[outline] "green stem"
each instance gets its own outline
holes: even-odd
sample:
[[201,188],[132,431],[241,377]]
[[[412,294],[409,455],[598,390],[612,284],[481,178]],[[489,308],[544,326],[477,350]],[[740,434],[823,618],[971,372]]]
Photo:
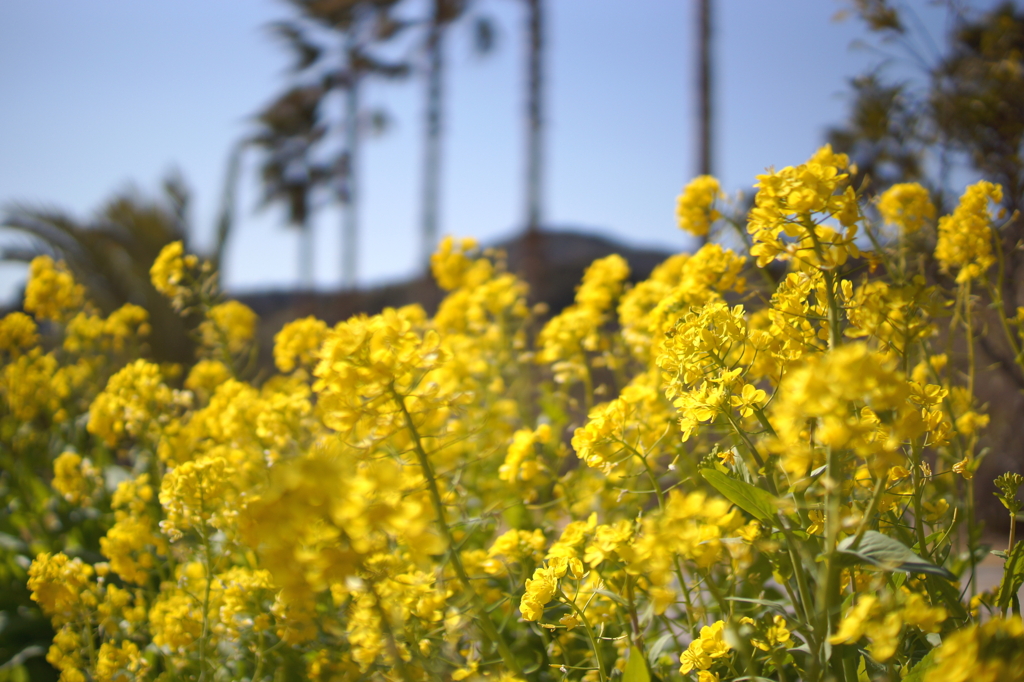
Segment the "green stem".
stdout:
[[438,528],[447,547],[452,564],[466,594],[470,596],[478,616],[477,622],[487,638],[496,644],[503,662],[517,677],[522,677],[521,666],[502,635],[495,626],[481,598],[473,587],[463,564],[449,526],[446,521],[443,503],[429,458],[423,446],[421,438],[402,396],[391,386],[391,393],[401,409],[404,419],[412,437],[412,442],[427,484],[437,520]]
[[882,499],[886,490],[886,478],[883,474],[877,481],[871,502],[868,509],[863,517],[856,533],[850,547],[851,550],[855,550],[858,546],[866,531],[868,530],[872,520],[880,505]]
[[[722,412],[726,417],[735,434],[744,444],[760,470],[765,468],[765,460],[761,456],[747,434],[737,424],[730,411],[724,409]],[[769,472],[765,471],[765,476],[770,492],[774,495],[778,495],[774,480]]]
[[412,682],[412,679],[400,654],[394,632],[375,585],[371,585],[370,592],[372,593],[375,609],[381,622],[381,628],[386,636],[389,652],[394,660],[394,665],[398,672],[400,678],[405,682]]
[[[777,514],[779,526],[786,538],[787,549],[797,581],[797,586],[805,621],[810,624],[814,622],[811,613],[812,602],[809,587],[803,568],[802,558],[797,549],[797,539],[792,533],[785,515],[781,511]],[[736,434],[746,446],[752,457],[763,467],[763,460],[758,453],[754,445],[732,417],[731,413],[724,412]],[[779,495],[778,490],[771,472],[766,471],[765,479],[769,492],[776,497]]]
[[588,636],[598,668],[599,676],[601,682],[606,682],[607,678],[603,663],[600,656],[598,644],[593,629],[586,617],[584,612],[575,602],[571,600],[563,593],[563,601],[571,607],[578,616]]
[[[826,563],[825,580],[819,584],[819,600],[821,604],[816,629],[821,638],[820,654],[822,658],[822,674],[828,668],[824,657],[824,642],[836,626],[834,610],[838,609],[840,573],[839,558],[836,549],[838,542],[840,505],[841,501],[836,489],[841,479],[839,454],[829,447],[827,456],[825,513],[826,547]],[[829,332],[829,349],[835,351],[841,342],[841,328],[840,309],[836,295],[836,276],[832,270],[822,267],[820,271],[825,281],[826,299],[828,310]],[[809,216],[803,221],[820,261],[824,261],[824,252]]]
[[265,657],[265,636],[263,630],[258,631],[258,649],[256,655],[256,663],[252,677],[252,682],[259,682]]
[[769,435],[773,437],[777,437],[777,434],[767,417],[762,407],[756,406],[758,407],[752,407],[753,412],[758,421]]
[[658,501],[659,509],[664,510],[665,504],[665,499],[656,475],[652,468],[648,462],[646,457],[641,455],[634,449],[630,448],[641,460],[650,479]]
[[85,640],[89,659],[90,668],[95,671],[98,661],[92,624],[90,619],[85,622],[83,630],[83,639]]
[[635,605],[634,591],[633,586],[633,577],[628,574],[625,577],[627,600],[629,607],[630,624],[633,635],[633,643],[646,658],[644,642]]
[[732,613],[732,602],[727,601],[724,596],[715,583],[710,568],[704,574],[705,583],[718,605],[722,621],[731,619]]
[[821,638],[821,651],[823,670],[827,668],[827,662],[824,658],[824,643],[836,627],[834,611],[838,609],[840,598],[839,589],[840,567],[837,549],[840,526],[839,520],[840,510],[840,497],[835,488],[840,485],[840,464],[838,454],[833,448],[829,447],[827,453],[825,517],[826,547],[825,559],[826,563],[825,578],[819,585],[818,601],[821,605],[816,626],[816,630]]
[[[975,367],[975,357],[971,296],[971,284],[969,279],[961,288],[961,293],[964,310],[964,321],[967,338],[968,362],[968,393],[972,398],[974,395]],[[968,529],[967,533],[968,549],[972,574],[971,583],[971,594],[973,599],[977,592],[976,567],[977,562],[975,548],[975,505],[973,481],[973,476],[964,480],[967,495],[968,517],[967,521]]]
[[912,461],[913,465],[912,469],[913,501],[916,531],[919,552],[923,558],[928,559],[930,554],[927,548],[926,534],[924,527],[924,512],[922,500],[923,492],[923,485],[921,484],[920,473],[921,450],[915,442],[912,446],[912,452],[913,456]]
[[[841,333],[840,310],[836,296],[835,286],[836,282],[835,273],[830,269],[822,267],[818,269],[822,274],[825,281],[826,295],[828,310],[829,332],[829,348],[834,351],[841,342]],[[808,217],[803,220],[803,225],[811,238],[816,253],[820,261],[824,261],[824,252],[815,230],[813,222]]]
[[887,256],[885,251],[878,241],[876,236],[869,226],[865,226],[865,231],[875,250],[881,258],[884,267],[891,280],[895,283],[902,282],[902,278],[897,278]]
[[1016,513],[1010,513],[1010,522],[1009,537],[1007,553],[1012,551],[1015,541],[1016,524],[1017,520],[1016,517]]
[[1009,321],[1005,313],[1004,304],[998,288],[993,287],[991,283],[987,282],[986,283],[993,301],[992,305],[997,311],[1000,322],[1008,343],[1014,356],[1014,362],[1024,370],[1024,358],[1022,355],[1020,347],[1009,325]]
[[974,336],[973,325],[971,295],[971,285],[969,279],[961,289],[962,301],[964,308],[964,318],[965,332],[967,336],[968,368],[968,392],[972,397],[974,393],[975,366],[976,366],[974,345],[973,340]]
[[[696,633],[696,629],[693,619],[693,606],[690,598],[689,591],[679,559],[678,555],[674,555],[675,572],[686,604],[686,616],[691,637]],[[646,458],[634,449],[627,445],[642,462],[650,479],[658,501],[659,509],[664,510],[665,506],[665,498],[655,473]]]
[[[207,659],[207,649],[210,632],[209,609],[213,578],[212,553],[208,535],[208,529],[204,526],[200,532],[204,551],[205,575],[205,585],[202,611],[202,629],[200,641],[200,681],[205,680],[207,676],[207,671],[209,667]],[[205,507],[202,484],[200,482],[200,509]]]

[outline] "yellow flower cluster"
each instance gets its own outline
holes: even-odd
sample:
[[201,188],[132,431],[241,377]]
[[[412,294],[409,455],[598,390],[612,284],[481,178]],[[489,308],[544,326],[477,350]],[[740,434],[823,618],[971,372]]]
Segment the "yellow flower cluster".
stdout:
[[232,369],[219,360],[204,359],[193,365],[184,383],[185,388],[193,392],[207,402],[220,386],[232,378]]
[[154,423],[166,418],[168,410],[174,402],[174,393],[164,382],[159,366],[144,360],[137,360],[112,376],[104,390],[96,399],[91,409],[88,424],[89,431],[101,438],[113,448],[125,437],[138,438],[144,436]]
[[[732,648],[725,639],[725,622],[720,620],[709,626],[702,627],[698,638],[694,639],[680,658],[681,664],[680,673],[687,674],[694,670],[699,671],[699,682],[709,679],[714,679],[718,677],[709,678],[707,672],[729,654]],[[700,673],[704,673],[704,677],[700,677]]]
[[607,475],[635,457],[643,459],[656,450],[662,439],[674,432],[674,418],[657,384],[657,377],[649,373],[640,374],[612,401],[598,406],[589,414],[586,425],[576,429],[572,439],[572,445],[578,457],[591,467],[599,469]]
[[[133,679],[148,672],[150,665],[135,643],[126,638],[136,631],[145,616],[145,609],[138,606],[138,597],[112,584],[106,585],[103,578],[107,570],[106,565],[98,565],[95,569],[78,558],[72,559],[61,553],[53,555],[39,554],[30,568],[28,584],[32,597],[52,620],[57,632],[46,658],[60,673],[61,682],[85,682],[89,673],[92,679],[114,682]],[[102,643],[97,652],[92,641],[94,627],[102,628],[110,639]]]
[[436,421],[428,408],[435,407],[442,411],[448,397],[440,384],[425,380],[428,373],[442,364],[447,355],[441,346],[439,334],[432,330],[423,330],[425,315],[420,307],[416,306],[397,310],[389,309],[373,317],[360,316],[341,323],[331,330],[323,344],[314,374],[317,379],[312,389],[317,392],[327,426],[340,432],[352,432],[355,439],[370,437],[379,429],[403,420],[406,410],[425,422]]
[[242,303],[235,301],[229,301],[209,308],[206,320],[199,326],[205,346],[214,348],[220,346],[226,348],[229,353],[236,354],[245,349],[253,338],[256,329],[257,317],[253,311]]
[[618,308],[622,336],[638,361],[647,362],[652,354],[655,358],[660,352],[660,341],[681,315],[692,306],[719,299],[726,293],[743,293],[747,282],[742,275],[747,259],[716,244],[706,244],[693,255],[681,254],[670,258],[655,268],[650,277],[624,293]]
[[92,591],[92,579],[95,572],[92,566],[86,564],[79,558],[71,559],[63,554],[52,555],[42,554],[37,556],[30,569],[28,586],[32,593],[33,600],[39,603],[45,614],[54,619],[55,625],[62,625],[75,619],[78,609],[96,605],[96,598]]
[[[154,285],[197,331],[197,360],[187,366],[160,365],[141,356],[148,315],[129,305],[104,318],[89,307],[66,267],[42,260],[33,272],[34,303],[0,320],[0,456],[4,543],[38,555],[22,579],[56,632],[47,658],[68,682],[181,679],[265,682],[277,678],[530,682],[640,680],[822,679],[836,672],[935,677],[930,661],[958,679],[1013,679],[1020,621],[981,620],[960,601],[977,538],[962,526],[974,518],[972,487],[987,419],[973,391],[971,359],[942,352],[971,339],[969,283],[989,273],[977,235],[992,240],[988,203],[1000,197],[991,184],[970,188],[956,214],[939,219],[937,261],[962,277],[954,299],[910,253],[929,239],[884,240],[848,179],[848,159],[826,147],[801,166],[763,175],[748,223],[752,259],[714,243],[667,260],[634,286],[624,258],[604,257],[587,268],[572,305],[541,325],[531,316],[526,285],[474,241],[445,238],[431,264],[445,296],[432,317],[419,305],[358,315],[332,326],[310,317],[287,324],[274,338],[276,371],[256,370],[258,320],[252,311],[217,292],[216,277],[178,243],[166,247],[150,272]],[[877,211],[905,232],[932,230],[934,211],[920,186],[897,186],[882,196]],[[726,210],[717,181],[704,176],[690,184],[679,201],[683,225],[699,235]],[[973,605],[997,614],[1010,607],[1005,595],[991,595]],[[855,239],[861,229],[878,249],[861,262]]]
[[710,422],[729,410],[735,396],[747,412],[760,409],[765,401],[765,393],[752,388],[745,391],[743,360],[745,356],[766,350],[771,342],[768,334],[761,330],[749,330],[743,306],[730,307],[721,300],[690,310],[668,334],[657,362],[663,373],[666,394],[680,413],[680,426],[684,440],[689,440],[701,423]]
[[673,490],[667,495],[663,508],[644,519],[641,533],[629,547],[622,551],[631,571],[645,576],[655,584],[665,587],[671,583],[678,559],[685,559],[701,569],[708,569],[724,558],[725,546],[722,540],[737,531],[745,522],[741,513],[723,498],[710,498],[702,490],[686,494]]
[[989,208],[989,201],[1000,203],[1003,197],[1001,186],[985,181],[981,181],[966,189],[960,200],[959,205],[951,215],[940,218],[938,226],[938,240],[934,254],[944,272],[957,271],[956,279],[958,283],[965,283],[983,276],[995,262],[992,252],[993,232],[991,226],[992,217]]
[[13,312],[0,319],[0,351],[15,359],[28,350],[36,346],[39,341],[38,329],[34,320],[29,316],[20,312]]
[[274,354],[275,363],[279,371],[283,373],[289,373],[300,367],[310,369],[316,361],[316,354],[327,335],[328,328],[324,322],[310,316],[305,318],[288,323],[275,335]]
[[423,495],[413,492],[422,487],[422,478],[388,460],[357,462],[356,453],[339,446],[319,447],[285,467],[274,468],[266,491],[259,500],[251,504],[244,520],[243,530],[249,540],[258,550],[264,566],[270,571],[289,599],[298,601],[333,586],[343,587],[380,553],[386,553],[393,542],[401,542],[404,547],[427,554],[440,549],[438,539],[431,529],[430,507]]
[[[830,146],[824,146],[805,164],[758,176],[758,191],[755,197],[755,206],[750,212],[748,229],[753,241],[751,255],[756,257],[758,266],[764,267],[774,260],[794,260],[795,266],[804,268],[821,266],[834,267],[841,265],[851,256],[855,257],[860,253],[854,241],[861,215],[856,196],[845,171],[850,163],[846,155],[834,153]],[[823,221],[830,219],[838,221],[841,231],[825,225]],[[783,235],[791,240],[785,242]]]
[[110,562],[110,570],[128,583],[145,584],[150,578],[149,572],[157,566],[157,557],[167,555],[167,540],[158,533],[151,508],[155,496],[147,473],[136,478],[122,481],[112,497],[111,506],[115,515],[115,522],[100,541],[100,548],[103,554]]
[[162,249],[151,268],[150,275],[152,284],[157,291],[169,299],[176,310],[182,310],[194,292],[190,287],[196,271],[200,264],[198,259],[194,254],[185,254],[183,242],[177,241],[168,244]]
[[[4,358],[0,372],[0,393],[10,414],[21,422],[48,421],[61,423],[86,410],[91,400],[110,372],[118,368],[126,355],[139,349],[139,339],[149,333],[148,314],[138,306],[127,304],[104,318],[85,302],[83,287],[75,281],[65,265],[43,256],[33,259],[26,291],[33,296],[25,305],[35,318],[20,312],[10,313],[0,321],[0,357]],[[45,322],[42,335],[37,322]]]
[[921,594],[914,592],[897,593],[897,602],[888,605],[871,595],[863,595],[844,617],[837,632],[829,639],[832,644],[854,643],[866,636],[870,641],[868,649],[876,661],[885,662],[895,656],[900,640],[900,633],[904,626],[912,626],[925,633],[936,633],[948,616],[948,611],[942,606],[931,606]]
[[99,470],[87,459],[82,458],[79,454],[67,451],[55,459],[53,465],[54,471],[53,486],[69,503],[81,505],[89,505],[93,492],[102,482]]
[[601,332],[623,289],[623,285],[630,273],[628,265],[621,256],[613,255],[594,262],[586,271],[576,294],[575,303],[547,322],[537,338],[538,351],[537,362],[552,365],[556,380],[561,383],[589,379],[587,356],[589,353],[606,351],[606,347]]
[[76,282],[64,262],[56,263],[48,256],[38,256],[32,260],[29,270],[29,278],[25,291],[24,310],[43,320],[63,321],[70,313],[81,308],[85,301],[85,288]]
[[703,175],[696,178],[686,185],[682,193],[677,200],[676,215],[679,228],[696,236],[706,236],[712,224],[721,217],[720,213],[712,208],[714,202],[722,195],[718,180],[711,176]]
[[879,197],[878,208],[883,220],[888,223],[897,225],[904,233],[909,234],[915,233],[935,219],[936,210],[926,189],[917,183],[899,183],[890,187]]
[[[911,386],[886,358],[873,352],[864,344],[852,343],[825,354],[807,358],[803,365],[791,371],[784,380],[779,392],[780,398],[772,407],[772,422],[779,441],[771,446],[782,455],[782,465],[790,474],[801,475],[820,463],[810,448],[811,442],[828,448],[850,450],[886,470],[898,461],[897,453],[904,442],[916,438],[926,432],[931,424],[920,408],[911,401]],[[813,442],[808,430],[813,424]]]
[[100,352],[122,353],[130,343],[138,337],[148,336],[150,329],[148,321],[148,312],[142,307],[128,303],[113,312],[106,318],[81,311],[71,319],[66,328],[64,343],[64,349],[71,353]]
[[490,263],[484,259],[473,259],[468,255],[479,249],[476,240],[469,238],[460,239],[458,243],[450,236],[446,236],[441,242],[437,250],[431,257],[431,269],[434,277],[441,288],[447,291],[463,288],[473,288],[490,278]]
[[1019,618],[996,618],[982,624],[972,624],[945,638],[942,644],[936,651],[933,663],[924,678],[925,682],[1021,682],[1024,678],[1024,626]]
[[503,464],[499,468],[498,473],[501,480],[511,483],[518,481],[529,483],[535,479],[541,471],[543,466],[536,458],[536,447],[549,443],[551,439],[551,430],[549,425],[541,424],[536,430],[520,429],[514,433]]

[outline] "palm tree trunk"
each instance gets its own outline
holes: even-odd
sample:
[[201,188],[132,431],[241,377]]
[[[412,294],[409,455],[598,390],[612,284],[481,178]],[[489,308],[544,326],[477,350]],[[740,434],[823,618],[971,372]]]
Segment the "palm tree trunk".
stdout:
[[355,30],[353,27],[347,37],[346,51],[349,70],[349,81],[345,96],[345,144],[348,156],[345,201],[343,208],[342,243],[342,284],[345,289],[354,289],[357,281],[358,215],[359,108],[360,75],[358,71]]
[[542,221],[543,121],[543,25],[542,0],[527,0],[527,89],[526,116],[527,138],[526,171],[526,230],[523,246],[523,273],[534,301],[542,289],[545,268],[541,229]]
[[711,86],[712,77],[711,70],[711,0],[698,0],[698,97],[699,107],[698,140],[699,149],[698,174],[709,176],[712,172],[712,117]]
[[[698,10],[697,22],[698,34],[697,47],[698,51],[697,60],[698,64],[697,85],[698,113],[697,134],[698,156],[698,175],[712,175],[712,134],[711,69],[711,0],[697,0]],[[698,237],[698,246],[702,246],[708,242],[708,235]]]
[[299,262],[299,281],[303,290],[310,291],[314,288],[315,279],[314,274],[314,235],[313,226],[308,216],[300,227]]
[[429,269],[429,261],[438,240],[439,222],[442,129],[443,121],[443,45],[444,27],[442,23],[442,0],[435,0],[434,17],[426,45],[427,57],[427,93],[425,119],[425,144],[423,178],[422,213],[422,261]]
[[542,219],[543,124],[543,23],[542,0],[526,0],[528,8],[527,25],[528,57],[527,135],[526,204],[527,231],[532,233],[539,231]]

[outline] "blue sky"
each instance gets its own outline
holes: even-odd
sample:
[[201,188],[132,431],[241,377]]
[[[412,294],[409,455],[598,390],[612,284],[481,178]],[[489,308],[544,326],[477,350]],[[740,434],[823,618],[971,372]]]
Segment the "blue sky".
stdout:
[[[269,22],[288,17],[288,6],[276,0],[178,0],[162,3],[134,0],[36,0],[0,3],[0,204],[22,201],[56,205],[84,218],[114,191],[132,183],[152,193],[167,170],[179,168],[192,190],[196,245],[209,245],[229,147],[249,130],[250,116],[286,85],[288,56],[264,29]],[[546,224],[585,228],[635,244],[682,250],[690,245],[674,225],[674,197],[694,172],[694,2],[684,0],[549,0]],[[866,35],[858,22],[832,20],[845,5],[837,0],[720,0],[715,3],[716,171],[728,191],[750,188],[760,171],[804,161],[823,141],[826,128],[843,120],[848,79],[878,62],[878,56],[852,45]],[[479,8],[499,23],[497,51],[485,60],[472,55],[467,29],[450,43],[442,231],[492,240],[511,234],[522,222],[523,11],[515,0],[481,0]],[[396,124],[388,134],[366,143],[364,155],[360,283],[364,286],[408,276],[417,266],[423,82],[413,79],[405,83],[369,86],[366,100],[390,111]],[[225,266],[224,283],[232,292],[293,287],[297,282],[297,240],[277,210],[257,211],[256,159],[250,156],[239,200],[239,219]],[[316,286],[329,290],[340,282],[340,216],[327,203],[316,212]],[[0,296],[9,297],[24,274],[18,265],[0,265]],[[942,31],[942,15],[923,0],[912,2],[937,38]]]

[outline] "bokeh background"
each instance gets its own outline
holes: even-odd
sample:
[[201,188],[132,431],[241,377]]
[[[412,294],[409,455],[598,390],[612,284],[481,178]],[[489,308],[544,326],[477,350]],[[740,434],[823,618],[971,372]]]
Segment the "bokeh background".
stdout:
[[[126,0],[0,2],[0,205],[54,206],[85,222],[107,197],[132,185],[153,196],[168,173],[177,172],[190,192],[188,215],[193,249],[212,249],[229,156],[235,145],[258,129],[256,116],[284,91],[308,77],[289,70],[294,58],[271,25],[303,21],[295,5],[278,0],[131,2]],[[542,227],[595,232],[629,245],[679,251],[693,246],[674,224],[674,200],[682,185],[697,173],[697,6],[693,0],[546,0],[544,9],[544,169]],[[882,68],[890,78],[912,80],[924,74],[906,49],[887,49],[856,19],[837,20],[855,4],[833,0],[716,0],[712,5],[713,170],[728,191],[749,190],[764,167],[800,163],[849,115],[852,77]],[[510,236],[525,226],[526,1],[477,0],[447,29],[444,126],[439,223],[441,234],[473,235],[488,243]],[[394,5],[394,17],[407,24],[400,35],[376,48],[383,59],[408,65],[406,78],[365,78],[362,101],[365,121],[387,114],[382,131],[365,122],[359,173],[358,285],[364,288],[409,277],[422,269],[420,227],[425,95],[423,25],[432,3],[412,0]],[[223,280],[229,293],[295,289],[310,283],[299,266],[299,238],[280,203],[261,209],[260,149],[242,155],[233,224],[223,264]],[[322,190],[311,197],[310,216],[315,247],[312,285],[323,292],[341,286],[341,213],[334,193]],[[905,3],[915,20],[916,48],[926,55],[941,43],[949,16],[945,4],[922,1]],[[341,148],[342,96],[332,94],[322,105],[332,124],[324,131],[323,149]],[[26,274],[23,263],[0,264],[0,299],[13,303]],[[477,38],[480,18],[492,28],[492,48],[482,55]],[[313,31],[310,37],[337,49],[337,34]],[[5,230],[2,244],[24,246],[24,238]],[[973,2],[981,10],[997,3]]]

